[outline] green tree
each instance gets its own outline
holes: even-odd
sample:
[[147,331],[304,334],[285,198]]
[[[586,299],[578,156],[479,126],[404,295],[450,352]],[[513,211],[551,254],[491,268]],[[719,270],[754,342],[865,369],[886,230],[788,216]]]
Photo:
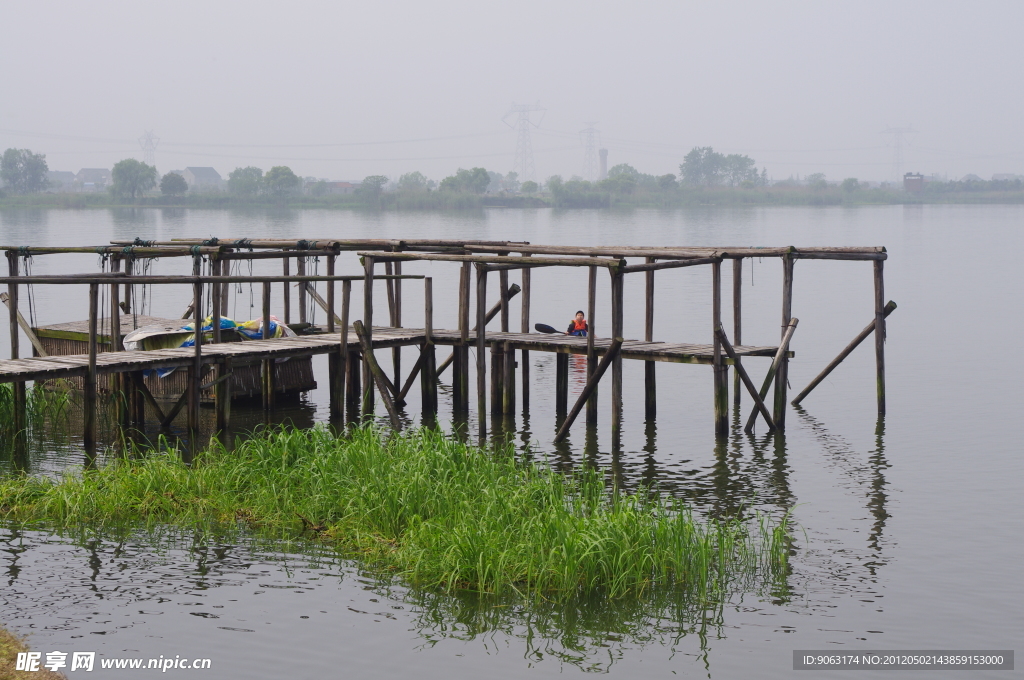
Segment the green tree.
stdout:
[[823,173],[814,173],[806,177],[807,185],[813,189],[817,189],[818,190],[827,188],[828,185],[826,179],[826,175]]
[[680,172],[684,183],[695,186],[713,186],[721,183],[725,158],[722,154],[715,152],[712,147],[694,147],[684,158],[684,162],[680,166]]
[[128,158],[118,162],[112,168],[112,185],[111,190],[116,197],[129,198],[134,201],[146,191],[156,186],[158,174],[155,168],[135,159]]
[[846,193],[852,193],[856,191],[860,188],[860,184],[857,178],[851,178],[853,177],[844,179],[841,185],[842,190]]
[[183,195],[187,192],[188,188],[186,181],[179,173],[167,173],[161,179],[159,187],[163,195],[170,196],[178,196]]
[[491,181],[490,174],[483,168],[477,167],[469,170],[459,168],[455,175],[444,178],[440,185],[440,190],[445,191],[452,191],[481,194],[485,192]]
[[665,174],[657,178],[658,187],[663,191],[671,191],[677,189],[678,185],[676,181],[676,176],[673,174]]
[[264,178],[264,183],[268,192],[272,195],[280,198],[295,191],[300,184],[300,180],[290,168],[286,166],[275,166],[269,170]]
[[13,193],[33,193],[49,188],[49,181],[47,176],[48,168],[44,154],[37,154],[27,149],[20,149],[8,148],[0,158],[0,179]]
[[420,171],[414,171],[400,176],[398,183],[399,190],[408,192],[417,191],[426,191],[428,179]]
[[237,167],[229,174],[228,183],[228,189],[230,193],[242,196],[255,196],[259,194],[263,191],[264,183],[264,175],[262,169],[253,166],[249,166],[244,168]]
[[738,154],[730,154],[722,159],[721,166],[721,170],[725,180],[732,186],[742,185],[745,182],[753,183],[757,181],[759,177],[755,167],[755,161],[747,156]]
[[531,195],[537,192],[539,188],[538,184],[535,181],[530,180],[523,182],[520,188],[522,193],[529,195]]
[[360,193],[375,200],[379,198],[388,182],[389,178],[382,175],[366,176],[362,181],[359,188]]

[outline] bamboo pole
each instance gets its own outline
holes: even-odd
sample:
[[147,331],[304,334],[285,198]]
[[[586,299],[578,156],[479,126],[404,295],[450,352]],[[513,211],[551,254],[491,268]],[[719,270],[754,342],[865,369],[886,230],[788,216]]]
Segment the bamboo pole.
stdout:
[[720,324],[716,329],[715,333],[729,357],[733,359],[738,375],[753,399],[755,404],[755,408],[761,412],[770,430],[775,430],[775,425],[768,410],[754,385],[740,362],[738,361],[739,357],[725,334],[723,327]]
[[503,388],[502,397],[502,414],[507,415],[514,413],[515,407],[515,354],[510,342],[506,341],[504,345],[503,360],[503,373],[502,384]]
[[369,367],[369,371],[376,385],[389,416],[393,428],[399,431],[403,428],[397,412],[391,398],[391,393],[385,382],[385,375],[376,360],[372,351],[371,338],[361,320],[355,320],[354,329],[359,340],[364,358],[364,363]]
[[[391,327],[402,328],[402,290],[400,278],[391,280],[394,290],[394,319]],[[402,347],[395,347],[392,350],[393,366],[395,378],[394,382],[396,386],[400,383],[401,377],[401,363]],[[401,275],[402,267],[402,262],[394,262],[394,275]]]
[[433,338],[433,308],[432,277],[427,277],[424,281],[424,298],[425,312],[424,317],[425,337],[422,352],[424,356],[424,363],[420,374],[421,378],[421,411],[424,419],[436,416],[437,410],[436,356]]
[[[787,403],[788,375],[788,355],[784,355],[779,366],[775,380],[775,394],[773,418],[779,431],[785,431],[785,423]],[[784,335],[791,318],[794,269],[795,260],[787,256],[782,258],[783,270],[782,318],[782,335]]]
[[87,455],[91,456],[95,453],[97,438],[97,395],[96,391],[97,383],[96,357],[97,353],[97,335],[99,284],[91,283],[89,287],[89,328],[88,351],[88,366],[83,382],[83,395],[84,427],[83,442]]
[[475,255],[442,255],[367,251],[356,253],[363,257],[373,257],[381,261],[443,261],[482,264],[507,265],[574,266],[589,266],[618,267],[622,265],[622,259],[574,258],[557,258],[519,257]]
[[[221,321],[223,314],[221,289],[224,284],[219,283],[211,284],[211,296],[212,338],[212,343],[217,344],[222,341],[221,325]],[[220,277],[223,272],[224,262],[218,259],[212,259],[211,262],[213,276]]]
[[[121,330],[120,285],[117,281],[109,285],[110,322],[109,347],[111,352],[124,351]],[[128,399],[128,382],[126,375],[118,373],[114,373],[109,376],[109,389],[116,402],[116,416],[119,426],[123,428],[129,426],[130,414]],[[122,264],[120,255],[111,255],[111,272],[119,272]]]
[[[598,361],[594,345],[595,337],[597,270],[596,266],[591,266],[588,271],[588,295],[587,318],[588,325],[587,350],[587,369],[588,381],[597,369]],[[596,384],[586,405],[586,421],[589,426],[598,423],[598,389]]]
[[[328,333],[334,333],[336,329],[335,298],[335,281],[327,281],[327,296],[325,313],[327,317],[326,329]],[[334,276],[335,272],[336,256],[332,254],[327,256],[327,262],[326,267],[328,276]],[[314,288],[311,292],[315,292]],[[319,298],[319,294],[315,297]]]
[[720,436],[728,433],[728,396],[727,367],[722,360],[722,346],[718,336],[714,331],[721,325],[721,261],[712,264],[713,291],[713,317],[712,321],[713,335],[713,378],[715,433]]
[[[16,311],[17,322],[23,333],[27,336],[34,348],[37,355],[45,358],[48,354],[42,344],[38,337],[20,311]],[[10,312],[10,299],[8,293],[0,293],[0,301],[7,306]]]
[[[655,274],[653,269],[645,271],[645,342],[653,342],[654,310],[654,280]],[[656,418],[656,363],[652,361],[645,361],[645,417],[649,420]],[[646,264],[655,264],[655,258],[647,257]]]
[[232,373],[232,358],[226,355],[220,362],[218,380],[222,380],[215,386],[216,424],[216,428],[223,441],[227,441],[226,435],[229,433],[232,395],[232,382],[229,377]]
[[875,316],[875,342],[877,405],[879,415],[884,415],[886,411],[885,378],[885,355],[884,351],[886,334],[884,294],[883,261],[877,259],[873,264]]
[[[776,378],[778,369],[787,355],[789,344],[799,322],[798,318],[792,318],[786,328],[782,339],[761,387],[759,391],[759,397],[764,400],[774,379]],[[744,432],[751,433],[759,410],[755,408],[750,413],[744,427]]]
[[[794,406],[799,405],[806,396],[814,389],[864,340],[877,329],[877,318],[872,320],[806,387],[791,402]],[[883,309],[883,318],[887,317],[897,306],[895,302],[890,300]]]
[[554,439],[555,443],[561,442],[566,436],[576,418],[608,367],[619,356],[623,339],[619,337],[615,337],[599,364],[593,375],[590,376],[583,391],[578,398],[572,410],[563,422]]
[[[283,315],[284,323],[291,324],[291,298],[290,283],[286,281],[283,284]],[[282,272],[285,277],[290,276],[290,256],[286,256],[282,258]]]
[[[734,340],[737,345],[742,345],[742,316],[741,312],[742,292],[742,278],[743,258],[733,259],[733,320]],[[740,366],[741,360],[737,357],[734,361],[735,371],[733,387],[734,399],[734,406],[739,407],[741,403],[740,382]]]
[[714,263],[719,258],[713,257],[697,258],[664,262],[654,262],[654,257],[647,257],[647,263],[639,265],[632,265],[620,268],[623,274],[642,272],[650,272],[658,270],[695,266]]
[[[350,304],[351,296],[351,281],[343,281],[342,286],[342,313],[338,324],[339,340],[339,351],[336,360],[337,364],[335,373],[334,392],[332,404],[332,415],[337,418],[341,418],[345,410],[343,403],[346,398],[347,375],[349,367],[349,352],[348,347]],[[333,309],[328,313],[333,315]]]

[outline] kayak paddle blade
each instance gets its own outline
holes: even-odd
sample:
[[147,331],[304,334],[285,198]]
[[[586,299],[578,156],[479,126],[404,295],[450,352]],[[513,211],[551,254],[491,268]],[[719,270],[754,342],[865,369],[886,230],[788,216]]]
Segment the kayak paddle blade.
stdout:
[[556,334],[561,332],[550,326],[545,324],[537,323],[535,326],[535,330],[541,333]]

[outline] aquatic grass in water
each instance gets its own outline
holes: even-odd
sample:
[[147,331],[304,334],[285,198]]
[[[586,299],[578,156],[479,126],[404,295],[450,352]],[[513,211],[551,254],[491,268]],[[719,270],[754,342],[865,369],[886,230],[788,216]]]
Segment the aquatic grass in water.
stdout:
[[538,595],[561,601],[589,593],[615,597],[656,589],[683,589],[701,599],[718,600],[739,582],[772,582],[785,571],[788,543],[786,521],[697,520],[681,502],[652,493],[622,494],[608,488],[601,471],[587,470],[567,476],[539,465],[516,462],[511,449],[490,453],[424,428],[396,436],[366,427],[339,438],[325,428],[274,431],[242,442],[233,453],[214,446],[188,467],[176,454],[153,453],[54,481],[23,476],[0,482],[0,515],[13,520],[37,520],[63,527],[133,523],[211,526],[243,522],[263,534],[288,537],[307,531],[414,585],[447,591],[470,590],[501,595]]
[[[55,424],[62,423],[67,420],[71,403],[70,391],[62,390],[46,389],[39,386],[34,386],[26,390],[26,424],[30,427],[38,427],[48,421]],[[9,383],[1,383],[0,388],[0,435],[6,439],[14,435],[14,386]]]

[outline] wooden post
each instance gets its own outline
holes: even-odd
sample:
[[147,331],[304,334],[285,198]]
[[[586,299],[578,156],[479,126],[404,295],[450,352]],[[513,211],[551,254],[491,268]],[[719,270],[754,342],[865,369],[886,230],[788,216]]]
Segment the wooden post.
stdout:
[[[597,266],[589,266],[588,271],[588,299],[587,316],[589,327],[587,342],[587,370],[588,380],[596,371],[598,364],[596,352],[594,347],[595,333]],[[586,406],[586,424],[596,424],[598,420],[598,389],[596,383]]]
[[[477,264],[477,336],[476,340],[477,348],[477,378],[479,437],[484,437],[486,433],[486,407],[487,397],[486,393],[487,385],[486,356],[486,295],[487,273],[485,266]],[[494,378],[492,374],[492,382]]]
[[[327,281],[327,319],[326,328],[328,333],[335,332],[335,281]],[[334,276],[335,272],[335,264],[336,256],[332,254],[327,256],[327,276]]]
[[193,285],[193,297],[196,302],[193,313],[194,339],[194,350],[188,378],[188,423],[190,447],[193,451],[197,451],[200,420],[200,389],[202,374],[202,357],[201,352],[203,336],[202,325],[203,320],[202,289],[202,283],[197,281]]
[[[285,324],[291,324],[291,297],[290,292],[291,281],[283,281],[283,318]],[[284,276],[290,276],[290,257],[286,256],[282,258],[282,271]]]
[[[742,345],[741,301],[742,291],[742,258],[735,258],[733,262],[733,329],[734,333],[733,340],[737,346]],[[741,358],[737,358],[734,365],[733,400],[736,407],[740,406],[741,402],[740,381],[741,383],[740,369]]]
[[620,355],[621,346],[623,341],[622,337],[615,337],[594,373],[589,378],[583,391],[578,398],[572,410],[563,422],[554,440],[555,444],[562,441],[568,433],[574,421],[607,369]]
[[[437,375],[441,375],[453,362],[454,358],[454,351],[437,367]],[[501,304],[500,299],[496,304],[489,309],[486,316],[486,322],[489,323],[500,311]],[[509,298],[513,297],[521,291],[518,285],[514,284],[509,288]],[[471,330],[472,334],[476,332],[475,324]]]
[[499,270],[499,288],[501,307],[501,332],[505,333],[509,332],[509,299],[508,270]]
[[[118,424],[123,428],[128,427],[130,423],[130,411],[128,401],[128,382],[126,374],[111,372],[109,376],[109,389],[115,401]],[[109,288],[110,318],[109,341],[109,352],[124,351],[121,330],[120,283],[112,283]],[[119,272],[121,268],[121,257],[115,253],[111,258],[111,272]]]
[[[656,418],[656,361],[645,361],[645,417],[649,420]],[[646,285],[645,306],[645,342],[653,342],[654,308],[654,276],[655,272],[652,270],[645,272]],[[652,264],[657,260],[648,256],[645,261]]]
[[459,412],[468,412],[469,404],[468,388],[469,356],[469,348],[468,344],[469,324],[470,278],[470,263],[466,262],[462,267],[460,274],[459,305],[459,319],[460,343],[454,348],[453,383],[453,409]]
[[[274,406],[275,399],[274,370],[274,359],[263,359],[262,364],[262,386],[263,406],[265,413],[265,419],[269,424],[270,414]],[[264,283],[262,291],[262,339],[270,339],[270,317],[271,283]]]
[[[304,284],[299,284],[298,289],[299,323],[308,323],[307,314],[307,296],[306,289]],[[298,276],[306,276],[306,258],[303,254],[296,258],[296,267]],[[285,284],[290,285],[290,282]]]
[[423,349],[424,361],[420,374],[421,382],[421,406],[422,414],[425,419],[436,416],[437,408],[436,359],[436,355],[433,337],[433,309],[432,278],[427,276],[424,280],[425,312],[424,322],[425,326],[425,340]]
[[[351,293],[351,281],[342,281],[342,306],[341,321],[338,328],[339,336],[339,350],[336,356],[329,355],[329,361],[334,361],[334,371],[331,384],[330,405],[330,411],[333,418],[341,418],[344,413],[343,403],[346,395],[346,380],[349,362],[348,357],[349,314]],[[334,309],[332,305],[328,312],[329,316],[334,317]]]
[[[527,334],[531,332],[530,319],[531,283],[530,273],[531,269],[527,267],[521,270],[522,289],[521,312],[521,332]],[[521,354],[522,396],[522,406],[524,415],[529,413],[530,389],[530,371],[529,350],[523,349]],[[529,253],[522,253],[523,256],[529,256]]]
[[[402,328],[402,279],[394,279],[394,319],[391,327]],[[394,376],[395,374],[394,384],[397,386],[401,384],[401,346],[392,348]],[[402,273],[402,264],[399,260],[394,263],[394,273],[399,277]]]
[[716,435],[724,435],[728,433],[728,393],[727,368],[722,357],[722,347],[718,336],[714,331],[721,325],[721,260],[712,263],[713,285],[713,318],[712,322],[713,338],[713,378],[715,431]]
[[[225,284],[215,283],[211,285],[211,304],[212,308],[211,312],[212,322],[212,342],[215,344],[222,342],[221,334],[222,302],[221,289]],[[223,271],[224,261],[211,258],[212,276],[223,276]]]
[[370,342],[370,337],[361,321],[357,319],[354,323],[354,329],[359,339],[365,362],[369,367],[370,373],[377,387],[389,416],[393,428],[401,431],[402,425],[392,400],[390,391],[386,383],[384,374],[374,356]]
[[232,380],[231,376],[232,370],[232,358],[228,356],[222,359],[219,366],[220,374],[217,378],[223,378],[215,387],[216,413],[216,428],[224,442],[228,440],[226,436],[229,432],[232,395]]
[[[624,274],[617,268],[610,268],[611,279],[611,290],[612,338],[623,338]],[[621,427],[623,400],[622,388],[623,370],[621,355],[617,353],[612,365],[612,433],[619,431]]]
[[[18,314],[19,291],[18,284],[8,283],[8,292],[9,323],[10,343],[10,359],[20,359],[19,348]],[[27,406],[26,383],[22,381],[12,383],[14,412],[13,416],[13,426],[21,441],[25,438],[27,422]],[[9,271],[9,276],[14,277],[19,276],[19,266],[16,251],[7,251]]]
[[[373,257],[365,257],[364,262],[364,308],[362,321],[368,342],[372,348],[373,304],[374,262]],[[362,408],[362,414],[364,418],[372,415],[374,408],[373,379],[370,373],[369,360],[363,352],[362,376],[363,381]]]
[[[787,327],[768,372],[759,391],[759,397],[764,400],[772,383],[776,376],[778,368],[787,354],[789,344],[799,322],[797,318],[793,317]],[[759,410],[755,407],[751,412],[744,427],[744,432],[749,434],[752,430]]]
[[[132,298],[132,284],[126,282],[124,284],[123,295],[123,309],[126,314],[131,314],[133,301]],[[134,258],[130,254],[125,261],[125,272],[128,277],[133,276],[134,262]]]
[[739,357],[726,336],[723,328],[720,324],[716,329],[716,335],[729,357],[733,360],[734,364],[741,379],[755,403],[755,408],[761,412],[770,430],[775,430],[775,425],[768,410],[754,385],[739,361]]
[[[791,403],[796,406],[826,377],[869,335],[874,332],[877,326],[877,319],[873,319],[837,356],[837,357],[830,362],[797,396]],[[890,300],[883,309],[884,317],[887,317],[897,306],[895,302]]]
[[[773,417],[778,430],[784,431],[787,405],[788,371],[788,356],[783,356],[775,377],[775,393]],[[782,331],[780,335],[784,336],[791,317],[794,267],[795,261],[791,256],[785,254],[782,258],[783,270],[782,317]]]
[[97,373],[96,366],[97,344],[98,299],[99,284],[91,283],[89,287],[89,321],[88,362],[87,369],[83,382],[83,395],[84,427],[83,442],[87,455],[91,455],[95,453],[97,437]]
[[568,391],[568,381],[569,355],[564,353],[556,353],[556,414],[563,414],[567,411]]
[[504,351],[503,356],[504,360],[502,384],[503,385],[502,402],[502,413],[506,415],[513,414],[515,409],[515,354],[510,341],[504,342]]
[[876,373],[877,407],[879,415],[884,415],[886,411],[885,390],[885,362],[884,349],[886,332],[883,270],[884,260],[874,260],[874,267],[875,336]]
[[503,413],[504,374],[504,343],[496,342],[491,345],[490,352],[491,363],[490,372],[490,390],[491,404],[490,413],[493,415],[499,415]]

